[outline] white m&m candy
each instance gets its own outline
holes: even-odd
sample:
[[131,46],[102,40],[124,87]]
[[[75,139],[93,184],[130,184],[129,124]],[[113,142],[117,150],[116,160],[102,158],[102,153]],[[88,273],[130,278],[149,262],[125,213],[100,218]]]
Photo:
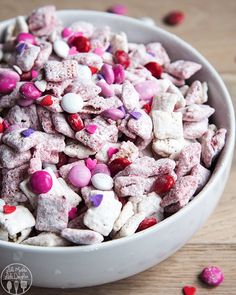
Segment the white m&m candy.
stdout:
[[54,51],[57,55],[58,56],[62,58],[66,58],[68,56],[70,48],[67,43],[62,40],[57,40],[53,43],[53,47]]
[[64,111],[71,114],[76,113],[81,111],[83,107],[83,100],[81,96],[77,94],[73,93],[68,93],[64,95],[61,102],[61,105]]
[[113,181],[112,176],[111,178],[108,174],[102,173],[98,173],[94,175],[93,175],[91,179],[91,181],[93,185],[96,189],[103,190],[111,190],[113,186]]

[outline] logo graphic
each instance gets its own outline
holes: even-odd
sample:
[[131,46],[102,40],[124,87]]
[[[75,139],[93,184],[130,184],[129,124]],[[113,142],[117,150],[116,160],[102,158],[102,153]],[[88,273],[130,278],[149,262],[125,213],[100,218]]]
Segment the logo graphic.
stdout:
[[17,263],[14,263],[9,265],[2,271],[1,276],[1,285],[4,290],[9,294],[13,295],[14,294],[25,294],[30,288],[32,284],[32,274],[31,272],[25,265]]

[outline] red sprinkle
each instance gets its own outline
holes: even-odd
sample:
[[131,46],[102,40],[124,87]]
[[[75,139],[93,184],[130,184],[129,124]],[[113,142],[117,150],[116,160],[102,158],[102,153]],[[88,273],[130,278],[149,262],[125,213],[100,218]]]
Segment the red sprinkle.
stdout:
[[152,103],[148,102],[150,103],[145,104],[143,107],[146,113],[149,114],[151,110],[151,107]]
[[89,66],[89,67],[91,71],[92,75],[97,73],[98,71],[99,70],[95,67]]
[[16,206],[11,206],[6,204],[6,205],[3,206],[3,210],[4,214],[9,214],[13,213],[16,209]]
[[46,95],[40,102],[40,105],[43,106],[51,106],[53,103],[52,97],[50,95]]
[[77,132],[78,131],[82,130],[84,127],[84,125],[82,120],[78,113],[74,114],[72,114],[68,116],[68,121],[72,129]]
[[116,175],[119,172],[123,170],[132,163],[126,158],[118,158],[114,159],[109,165],[109,168],[112,176]]
[[153,77],[154,75],[154,77],[159,79],[160,78],[162,73],[163,73],[163,67],[161,65],[156,62],[150,62],[145,65],[145,66],[151,73]]
[[3,133],[5,128],[4,127],[3,121],[1,124],[0,122],[0,133]]
[[115,53],[115,63],[120,64],[125,68],[127,68],[130,64],[130,59],[128,53],[124,52],[126,51],[121,50],[117,50]]
[[196,288],[192,286],[185,286],[183,289],[183,294],[186,295],[195,295],[196,293]]
[[140,223],[138,228],[137,231],[137,232],[142,231],[157,224],[157,219],[154,217],[150,217],[146,218]]
[[166,15],[165,19],[164,17],[164,22],[169,25],[173,26],[181,24],[184,20],[185,17],[183,12],[179,11],[173,11]]
[[90,42],[88,38],[84,36],[78,36],[76,37],[71,41],[71,45],[76,47],[77,51],[80,52],[89,52],[90,48]]
[[162,194],[168,192],[173,186],[175,182],[172,176],[170,175],[163,175],[159,177],[158,177],[154,186],[154,191],[158,194]]

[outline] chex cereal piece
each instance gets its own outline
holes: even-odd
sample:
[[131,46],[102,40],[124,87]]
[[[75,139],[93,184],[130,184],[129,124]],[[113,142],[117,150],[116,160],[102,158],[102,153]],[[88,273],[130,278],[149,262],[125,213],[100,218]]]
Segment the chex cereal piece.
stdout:
[[6,168],[11,169],[18,167],[29,161],[31,157],[31,155],[30,151],[26,151],[21,153],[16,152],[11,148],[3,144],[1,145],[0,146],[0,162],[2,166],[2,167]]
[[[177,102],[175,106],[175,109],[181,108],[185,107],[186,103],[186,101],[182,93],[178,87],[177,87],[172,83],[171,82],[167,90],[168,93],[176,94],[178,97]],[[162,80],[165,81],[169,81],[167,80]]]
[[17,105],[16,105],[10,109],[6,117],[5,117],[7,120],[11,125],[15,124],[18,125],[23,128],[33,128],[34,130],[38,130],[39,128],[39,123],[35,105],[33,105],[26,107],[21,107]]
[[117,232],[121,229],[131,216],[133,216],[135,212],[134,211],[133,205],[132,202],[128,201],[123,207],[121,212],[119,216],[115,222],[114,225],[113,229],[116,233]]
[[206,131],[207,131],[208,127],[208,118],[206,118],[202,120],[197,122],[184,122],[183,126],[184,138],[189,139],[194,139],[201,138]]
[[137,91],[136,91],[134,87],[129,81],[125,81],[123,84],[122,89],[122,94],[121,99],[127,111],[133,111],[134,109],[138,109],[140,108],[139,101],[139,95]]
[[187,105],[196,104],[201,104],[205,103],[208,99],[208,93],[207,95],[208,87],[206,82],[201,83],[201,82],[197,80],[193,82],[189,88],[186,94],[186,103]]
[[61,62],[57,61],[48,61],[44,66],[46,80],[50,82],[60,82],[67,79],[73,79],[77,77],[77,62],[73,60],[66,60]]
[[130,175],[129,177],[125,176],[119,176],[115,179],[114,188],[117,195],[121,197],[134,196],[140,196],[144,194],[145,184],[146,180],[144,177],[140,176],[135,176]]
[[[61,97],[64,93],[67,88],[71,85],[72,81],[72,79],[65,79],[65,80],[58,82],[47,82],[46,90],[51,92],[52,90],[53,95],[57,97]],[[53,105],[46,107],[52,111],[57,112],[62,112],[62,110],[59,103],[57,105],[56,102],[60,102],[60,100],[54,98],[53,101],[55,102],[52,104]]]
[[157,110],[167,112],[173,112],[176,104],[178,100],[178,96],[175,94],[167,93],[163,93],[162,95],[154,97],[152,103],[151,111]]
[[167,139],[154,139],[152,145],[154,152],[163,157],[168,157],[172,155],[175,156],[179,155],[178,154],[182,149],[185,145],[186,141],[185,142],[184,138],[180,138],[174,139],[169,138]]
[[129,130],[130,131],[137,136],[145,140],[148,139],[150,139],[152,136],[152,130],[153,126],[152,121],[149,115],[144,111],[140,109],[137,113],[141,114],[140,118],[138,119],[137,119],[130,117],[129,122],[128,120],[127,126]]
[[38,56],[40,52],[40,50],[39,46],[38,46],[27,44],[26,48],[24,50],[21,54],[17,54],[16,57],[16,64],[23,72],[27,72],[31,70],[33,67]]
[[16,103],[19,98],[20,98],[20,94],[19,91],[20,87],[25,83],[23,82],[18,82],[16,85],[15,89],[9,94],[5,95],[1,97],[0,98],[0,108],[6,108],[13,107]]
[[61,236],[64,238],[74,243],[74,244],[85,245],[89,245],[101,243],[104,239],[102,235],[96,231],[83,229],[77,229],[67,228],[63,230],[62,229]]
[[134,68],[139,66],[140,65],[144,65],[150,62],[154,59],[153,56],[147,53],[146,50],[145,46],[142,44],[137,44],[135,47],[134,45],[132,49],[130,48],[129,56],[131,61],[131,67],[133,67]]
[[51,5],[47,5],[34,10],[31,14],[28,19],[29,30],[35,35],[40,37],[43,36],[48,36],[56,27],[58,23],[58,20],[57,20],[55,7]]
[[99,69],[102,67],[103,62],[101,57],[96,54],[92,53],[77,53],[77,54],[70,56],[70,59],[76,60],[79,64],[90,66]]
[[122,204],[116,199],[113,191],[100,191],[100,192],[103,196],[103,198],[101,204],[97,207],[90,207],[86,212],[84,216],[84,224],[89,228],[107,237],[112,230],[115,222],[119,215],[121,210]]
[[167,65],[165,65],[165,69],[167,72],[168,73],[180,79],[188,79],[203,67],[199,64],[194,62],[181,60],[177,60],[177,61],[171,63]]
[[[159,195],[154,192],[153,192],[151,193],[150,193],[139,202],[137,206],[137,212],[146,214],[145,215],[145,217],[147,217],[157,213],[161,216],[163,212],[163,210],[160,206],[161,198]],[[162,218],[163,220],[163,217]]]
[[41,132],[39,136],[40,140],[39,143],[40,145],[40,149],[44,149],[49,151],[53,151],[60,152],[64,151],[65,147],[65,138],[63,135],[59,134],[49,134],[42,132]]
[[223,148],[225,143],[226,133],[227,133],[226,129],[222,128],[218,129],[219,130],[214,130],[214,126],[210,125],[210,127],[207,132],[203,135],[201,139],[202,149],[202,158],[203,162],[207,168],[209,168],[215,158],[220,152]]
[[22,244],[27,245],[39,246],[46,247],[58,247],[69,246],[70,244],[67,240],[54,233],[47,232],[43,232],[38,235],[33,237],[31,237],[23,241]]
[[3,134],[2,141],[7,145],[11,147],[16,151],[20,152],[24,152],[27,151],[39,143],[41,134],[41,132],[37,131],[34,132],[31,136],[27,137],[23,137],[21,134],[22,130],[23,131],[27,129],[22,128],[15,130]]
[[122,101],[117,97],[111,97],[108,99],[106,99],[100,96],[97,96],[85,102],[83,108],[81,112],[83,113],[92,114],[100,114],[104,111],[108,109],[118,108],[118,107],[122,106]]
[[195,122],[200,121],[206,118],[209,118],[215,111],[215,109],[207,105],[204,105],[192,104],[182,109],[178,109],[183,115],[183,121]]
[[7,168],[2,169],[2,183],[1,196],[6,203],[11,203],[18,202],[22,201],[22,202],[26,201],[25,195],[21,193],[19,186],[20,182],[23,181],[24,178],[27,172],[28,166],[28,164],[24,164],[19,167],[12,169],[5,169]]
[[53,122],[52,121],[52,113],[48,110],[45,108],[38,105],[37,108],[37,112],[39,120],[43,129],[46,133],[50,133],[51,134],[56,133]]
[[157,63],[159,63],[161,65],[165,65],[170,63],[170,59],[166,51],[162,45],[163,44],[156,42],[152,42],[154,43],[149,43],[146,45],[146,49],[149,54],[153,54]]
[[70,26],[69,29],[74,32],[79,32],[83,33],[83,36],[90,38],[92,35],[94,31],[94,25],[90,23],[82,21],[75,21],[77,22],[73,22]]
[[76,207],[80,202],[82,200],[80,196],[71,189],[67,184],[64,179],[59,177],[58,180],[60,184],[63,189],[64,193],[64,195],[68,201],[69,207],[70,208]]
[[37,206],[37,195],[32,192],[30,188],[29,181],[29,179],[26,179],[20,182],[19,186],[21,190],[26,196],[30,203],[33,209],[35,209]]
[[39,195],[38,200],[37,214],[36,219],[36,223],[35,228],[40,231],[46,231],[58,233],[62,230],[67,227],[68,219],[68,203],[65,197],[61,195],[42,194],[44,195]]
[[130,141],[125,142],[124,140],[120,145],[117,152],[111,156],[110,161],[112,161],[117,158],[126,158],[130,160],[132,162],[136,160],[139,156],[139,151],[135,144]]
[[127,126],[128,122],[130,118],[129,114],[127,114],[124,119],[123,119],[118,127],[118,130],[124,134],[129,138],[132,139],[136,139],[136,134],[135,134],[128,129]]
[[197,192],[198,192],[205,186],[208,181],[210,177],[210,170],[206,169],[205,167],[200,164],[196,164],[192,169],[190,175],[194,176],[198,178],[198,185]]
[[166,79],[171,81],[174,85],[179,87],[185,85],[185,80],[176,78],[166,73],[162,73],[161,76],[162,79]]
[[80,143],[78,143],[72,142],[65,146],[64,153],[70,157],[77,157],[79,159],[84,159],[90,156],[95,154],[96,152]]
[[126,70],[125,73],[125,80],[130,81],[133,85],[143,82],[147,80],[152,80],[154,79],[150,71],[149,71],[144,67],[141,67],[137,68],[133,68],[129,69],[129,71]]
[[75,138],[79,141],[90,148],[95,151],[98,151],[105,142],[117,142],[118,136],[118,130],[116,126],[108,123],[101,117],[97,116],[97,117],[89,122],[89,125],[96,125],[97,127],[96,131],[92,134],[91,134],[84,129],[76,133]]
[[6,230],[7,231],[9,236],[14,236],[22,232],[23,230],[32,228],[35,224],[35,220],[32,214],[31,213],[26,207],[19,205],[20,206],[16,206],[16,210],[13,212],[9,214],[5,214],[1,212],[0,213],[0,227]]
[[195,143],[193,143],[183,148],[179,155],[178,163],[176,168],[176,172],[178,176],[179,177],[184,176],[189,173],[194,166],[198,164],[200,164],[201,148],[201,144],[197,142]]
[[198,178],[194,176],[189,175],[187,176],[181,177],[177,179],[174,186],[170,191],[170,192],[166,194],[162,200],[161,204],[161,207],[165,207],[175,203],[179,202],[180,206],[182,207],[186,205],[189,201],[195,192],[198,186]]
[[35,61],[35,65],[37,68],[41,68],[48,60],[52,52],[52,44],[49,42],[45,41],[41,41],[36,44],[40,47],[40,51],[36,60]]
[[184,85],[178,89],[180,90],[180,91],[184,97],[185,97],[189,89],[189,86],[188,85]]
[[118,233],[116,237],[117,238],[119,238],[128,236],[133,235],[136,231],[139,225],[145,218],[145,214],[143,213],[137,213],[132,216],[131,216]]
[[101,92],[101,88],[91,81],[82,81],[78,79],[73,81],[68,89],[69,89],[68,91],[75,93],[79,93],[79,94],[83,99],[85,102],[91,99],[96,98],[97,98],[99,93]]
[[67,121],[64,114],[60,113],[53,113],[52,116],[52,121],[57,132],[58,132],[68,137],[73,138],[75,137],[75,133],[70,126]]
[[176,113],[178,112],[171,113],[155,110],[156,111],[152,111],[152,115],[154,130],[154,134],[156,138],[160,139],[175,138],[179,138],[183,137],[182,115],[181,113]]
[[104,143],[104,144],[96,154],[95,158],[100,162],[105,163],[107,163],[109,160],[108,152],[110,148],[117,149],[119,149],[120,145],[120,143]]
[[94,29],[93,36],[92,34],[90,41],[92,50],[93,49],[98,48],[98,47],[102,48],[107,49],[110,44],[111,28],[108,26],[104,26],[102,27],[97,27]]
[[118,50],[123,50],[124,52],[128,52],[128,44],[127,35],[123,32],[119,32],[121,33],[114,34],[110,42],[112,47],[112,52],[114,53]]

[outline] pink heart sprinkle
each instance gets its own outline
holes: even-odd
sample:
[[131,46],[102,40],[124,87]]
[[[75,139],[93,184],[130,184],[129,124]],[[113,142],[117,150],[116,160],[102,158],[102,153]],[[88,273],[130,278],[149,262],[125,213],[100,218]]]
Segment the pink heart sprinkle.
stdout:
[[88,133],[93,134],[95,133],[97,129],[97,125],[87,125],[85,128]]
[[95,167],[97,163],[97,160],[95,159],[87,158],[85,161],[86,165],[89,170],[93,170]]
[[112,154],[115,154],[120,150],[117,148],[110,147],[107,152],[108,157],[110,158],[114,155]]
[[104,53],[104,49],[100,47],[98,47],[94,49],[93,52],[94,53],[101,57],[102,57]]
[[74,55],[78,53],[76,49],[76,47],[72,46],[74,47],[71,47],[69,51],[69,55]]

